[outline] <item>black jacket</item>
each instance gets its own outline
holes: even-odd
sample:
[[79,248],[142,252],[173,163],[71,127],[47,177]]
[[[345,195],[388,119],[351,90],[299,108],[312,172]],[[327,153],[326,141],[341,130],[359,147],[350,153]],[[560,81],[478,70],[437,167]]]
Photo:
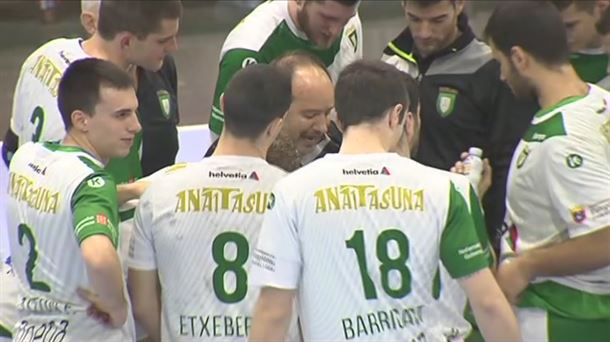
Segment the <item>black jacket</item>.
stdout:
[[388,44],[384,51],[383,60],[410,74],[420,82],[421,120],[421,130],[419,150],[414,159],[426,165],[447,170],[459,159],[461,152],[467,151],[469,147],[479,147],[483,149],[485,157],[489,158],[493,169],[493,186],[483,200],[487,227],[492,237],[497,237],[502,225],[505,209],[506,180],[512,154],[520,138],[527,128],[536,110],[536,103],[523,103],[516,100],[508,87],[501,81],[499,64],[492,58],[490,48],[476,38],[470,27],[466,16],[461,14],[458,24],[461,34],[451,45],[436,54],[423,58],[417,53],[411,33],[407,28]]

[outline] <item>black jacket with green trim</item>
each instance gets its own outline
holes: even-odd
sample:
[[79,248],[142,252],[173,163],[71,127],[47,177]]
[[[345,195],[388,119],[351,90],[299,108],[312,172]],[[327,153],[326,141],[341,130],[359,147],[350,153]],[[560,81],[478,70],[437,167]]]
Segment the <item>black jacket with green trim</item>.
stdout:
[[419,149],[413,159],[429,166],[449,170],[460,157],[461,152],[467,151],[470,146],[483,148],[485,157],[490,159],[493,169],[493,185],[483,202],[486,215],[486,223],[491,237],[497,237],[502,226],[505,208],[506,180],[512,154],[520,138],[527,128],[536,110],[535,103],[521,103],[516,101],[509,88],[501,81],[499,64],[493,60],[490,48],[476,38],[468,23],[467,17],[462,13],[457,24],[462,34],[448,47],[430,56],[423,58],[418,55],[411,33],[408,27],[389,43],[384,51],[382,59],[414,77],[420,82],[421,126]]

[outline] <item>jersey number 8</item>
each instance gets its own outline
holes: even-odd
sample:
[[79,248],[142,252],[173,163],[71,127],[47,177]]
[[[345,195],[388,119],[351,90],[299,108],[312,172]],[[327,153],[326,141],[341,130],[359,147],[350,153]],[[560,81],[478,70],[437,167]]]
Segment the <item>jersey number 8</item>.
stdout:
[[[236,303],[244,299],[247,293],[247,273],[244,267],[249,255],[249,245],[247,240],[243,235],[236,232],[225,232],[220,234],[213,240],[212,247],[212,256],[217,265],[213,272],[213,289],[218,299],[225,303]],[[232,272],[235,277],[235,289],[231,292],[225,288],[225,273]],[[233,243],[236,248],[236,258],[229,261],[225,255],[225,248],[228,243]]]

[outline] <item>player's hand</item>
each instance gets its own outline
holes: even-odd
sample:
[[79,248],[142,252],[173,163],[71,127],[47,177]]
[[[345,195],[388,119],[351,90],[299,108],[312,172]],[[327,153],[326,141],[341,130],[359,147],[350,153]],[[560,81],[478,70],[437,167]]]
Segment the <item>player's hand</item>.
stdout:
[[532,279],[529,269],[524,261],[526,259],[522,256],[517,256],[515,257],[505,259],[499,266],[496,273],[496,280],[510,303],[516,305],[519,303],[521,294],[527,287]]
[[88,315],[103,324],[113,326],[110,314],[101,308],[99,296],[91,290],[83,288],[78,288],[77,293],[81,298],[89,302],[90,304],[86,311]]
[[140,180],[135,182],[125,184],[121,184],[117,186],[117,188],[119,203],[121,205],[128,201],[135,199],[139,199],[144,192],[146,191],[150,184],[150,182],[145,180]]
[[[493,171],[488,158],[482,159],[483,167],[480,182],[476,184],[476,188],[477,194],[479,198],[483,198],[483,197],[489,189],[491,187]],[[451,172],[460,174],[467,175],[465,168],[464,161],[468,156],[468,152],[463,152],[460,156],[460,160],[456,162],[450,170]]]

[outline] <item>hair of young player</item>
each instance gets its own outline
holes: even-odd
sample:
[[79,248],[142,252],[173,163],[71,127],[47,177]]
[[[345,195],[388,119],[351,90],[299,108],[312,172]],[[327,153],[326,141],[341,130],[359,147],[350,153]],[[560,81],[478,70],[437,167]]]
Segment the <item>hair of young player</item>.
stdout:
[[102,87],[106,87],[120,90],[134,88],[132,80],[128,74],[112,63],[107,61],[95,58],[86,58],[71,63],[63,74],[58,87],[58,107],[67,131],[73,126],[71,116],[74,111],[79,110],[91,116],[95,115],[95,108],[100,101]]
[[240,138],[245,138],[254,140],[261,136],[272,121],[285,115],[292,102],[292,95],[291,76],[287,73],[272,65],[262,64],[253,64],[237,72],[229,82],[222,97],[224,116],[224,129],[234,136]]

